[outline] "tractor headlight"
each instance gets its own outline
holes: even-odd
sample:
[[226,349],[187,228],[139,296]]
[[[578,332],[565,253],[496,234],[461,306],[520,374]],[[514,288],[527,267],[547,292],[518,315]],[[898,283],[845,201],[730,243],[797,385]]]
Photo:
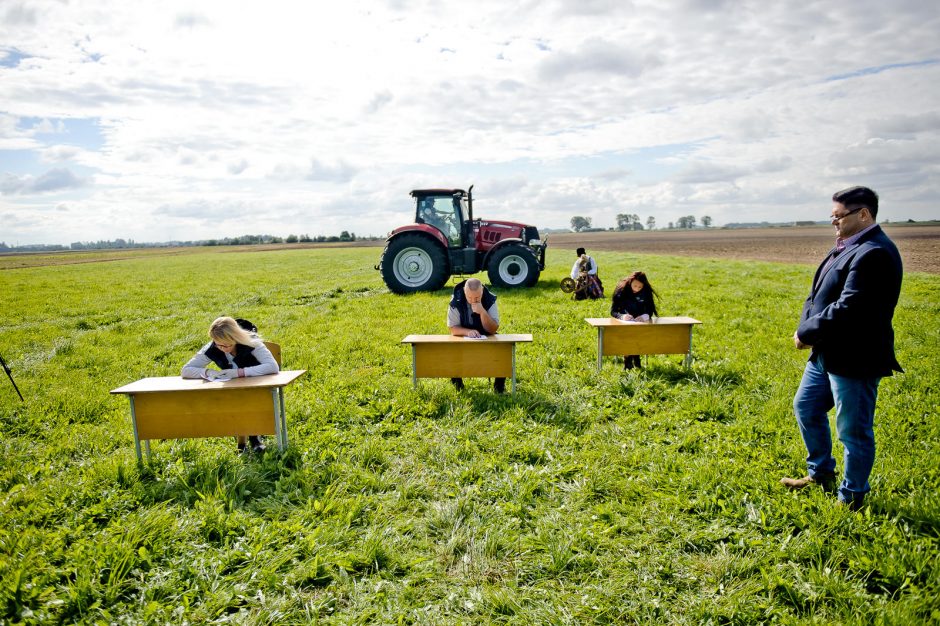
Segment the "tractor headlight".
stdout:
[[532,239],[527,243],[532,247],[539,247],[543,244],[542,243],[540,239]]

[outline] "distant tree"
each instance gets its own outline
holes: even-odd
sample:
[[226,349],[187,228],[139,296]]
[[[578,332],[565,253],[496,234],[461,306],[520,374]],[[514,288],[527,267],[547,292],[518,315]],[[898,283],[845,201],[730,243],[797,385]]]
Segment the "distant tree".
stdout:
[[576,232],[581,232],[587,230],[591,228],[591,223],[592,219],[580,216],[575,216],[571,218],[571,228]]
[[628,230],[642,230],[643,227],[637,214],[618,214],[616,218],[617,222],[617,230],[623,231]]
[[286,244],[287,243],[296,243],[298,242],[298,238],[297,236],[293,234],[289,234],[285,239]]
[[689,229],[694,228],[696,219],[693,215],[679,217],[677,223],[677,227],[683,229]]
[[673,222],[669,222],[668,225],[668,229],[674,229],[674,224]]
[[346,230],[342,231],[339,237],[339,241],[347,242],[351,240],[350,237],[350,233]]
[[655,229],[656,221],[654,216],[649,216],[646,221],[646,228],[649,230],[653,230]]
[[712,219],[710,216],[706,215],[701,218],[702,225],[706,228],[710,227],[711,223],[712,223]]

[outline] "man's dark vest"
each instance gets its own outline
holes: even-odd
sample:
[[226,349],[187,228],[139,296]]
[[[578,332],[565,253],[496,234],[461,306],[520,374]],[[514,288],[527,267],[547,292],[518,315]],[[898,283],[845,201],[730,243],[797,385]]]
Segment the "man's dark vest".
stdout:
[[[242,368],[260,365],[260,363],[253,354],[253,347],[248,345],[236,344],[236,351],[234,357],[234,363],[236,368]],[[209,358],[221,369],[228,369],[232,367],[225,353],[212,343],[209,348],[205,351],[205,355]]]
[[[490,334],[483,326],[480,315],[468,309],[464,288],[466,281],[462,281],[454,287],[453,295],[449,306],[456,309],[460,316],[460,326],[470,329],[476,330],[482,334]],[[488,310],[495,302],[497,297],[488,291],[484,285],[481,303],[484,309]]]

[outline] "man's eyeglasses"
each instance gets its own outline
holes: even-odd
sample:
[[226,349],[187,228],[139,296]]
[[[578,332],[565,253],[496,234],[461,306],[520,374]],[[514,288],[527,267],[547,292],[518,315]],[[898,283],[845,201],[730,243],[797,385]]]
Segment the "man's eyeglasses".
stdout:
[[835,216],[837,215],[830,215],[830,222],[834,223],[848,216],[858,212],[867,207],[863,206],[860,206],[852,209],[841,215]]

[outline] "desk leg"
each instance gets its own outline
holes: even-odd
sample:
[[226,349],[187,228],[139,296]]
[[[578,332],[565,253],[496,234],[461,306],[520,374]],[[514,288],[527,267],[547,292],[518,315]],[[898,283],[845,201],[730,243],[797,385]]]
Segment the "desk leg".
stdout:
[[276,387],[271,389],[273,407],[273,414],[276,440],[280,450],[283,450],[282,440],[280,412],[280,404],[278,394],[278,390]]
[[512,371],[511,392],[513,396],[515,392],[516,380],[516,370],[515,347],[515,342],[512,345],[512,354],[511,358],[512,364]]
[[288,440],[286,418],[286,414],[284,398],[284,387],[278,389],[278,393],[280,401],[281,429],[281,436],[283,443],[283,450],[288,446]]
[[148,463],[152,461],[151,448],[150,444],[150,440],[145,440],[144,443],[144,449],[146,453],[147,457]]
[[[138,434],[137,422],[136,417],[134,400],[134,396],[132,395],[128,395],[132,420],[132,424],[134,437],[135,447],[138,463],[139,465],[142,464],[142,458],[140,440]],[[149,446],[148,448],[148,458],[149,456]]]
[[417,387],[416,362],[416,352],[417,348],[416,344],[412,344],[412,367],[413,377],[412,375],[413,383],[413,387],[415,388]]
[[598,348],[597,369],[599,373],[602,368],[603,344],[603,337],[604,331],[603,327],[598,327]]
[[689,329],[689,349],[686,356],[684,364],[686,368],[690,368],[692,360],[692,338],[693,328],[690,324]]

